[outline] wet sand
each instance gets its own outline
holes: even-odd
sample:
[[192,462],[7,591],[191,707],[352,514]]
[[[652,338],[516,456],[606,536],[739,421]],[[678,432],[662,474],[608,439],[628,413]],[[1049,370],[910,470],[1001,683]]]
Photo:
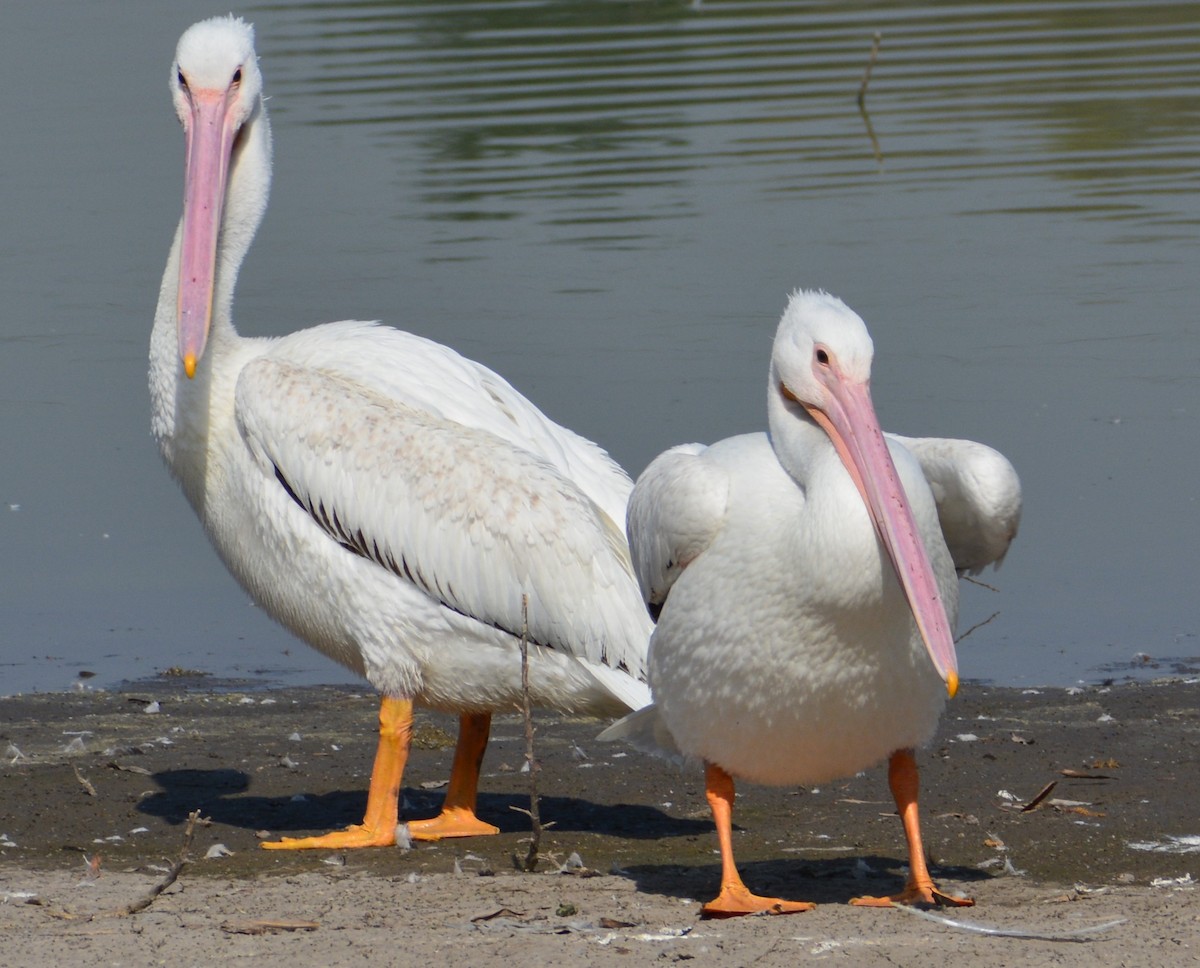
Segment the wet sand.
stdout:
[[[528,845],[528,775],[523,772],[523,723],[516,717],[498,717],[484,768],[479,814],[502,828],[499,837],[363,851],[268,852],[257,848],[261,837],[328,830],[361,819],[374,744],[376,697],[367,690],[311,689],[245,693],[189,691],[167,680],[130,691],[0,698],[0,932],[0,965],[85,964],[238,964],[253,958],[292,965],[419,964],[450,958],[469,965],[648,963],[785,965],[804,957],[852,965],[918,964],[945,953],[973,964],[1176,965],[1200,956],[1200,904],[1190,879],[1200,871],[1200,745],[1200,685],[1174,682],[1035,692],[967,686],[949,706],[934,744],[920,755],[925,838],[941,885],[978,900],[973,909],[938,912],[966,924],[1054,937],[1124,919],[1103,931],[1056,940],[984,935],[922,919],[906,911],[850,908],[850,897],[898,890],[906,867],[902,833],[881,768],[817,789],[741,788],[735,813],[737,857],[752,890],[819,902],[813,913],[701,922],[697,903],[718,889],[719,868],[699,771],[678,769],[623,747],[594,741],[602,722],[536,715],[543,836],[538,873],[518,872],[513,861]],[[434,812],[448,771],[456,723],[449,717],[422,713],[406,778],[405,809],[413,817]],[[191,811],[204,816],[178,878],[136,914],[115,914],[146,900],[179,855]]]

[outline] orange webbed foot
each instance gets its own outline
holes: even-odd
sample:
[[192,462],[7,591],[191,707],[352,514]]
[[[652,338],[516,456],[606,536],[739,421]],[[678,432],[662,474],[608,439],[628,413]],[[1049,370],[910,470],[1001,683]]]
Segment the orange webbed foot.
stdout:
[[967,907],[975,905],[974,899],[947,894],[939,890],[931,884],[925,885],[910,883],[898,895],[879,897],[865,896],[852,899],[850,903],[857,906],[878,907],[888,907],[896,905],[925,906]]
[[299,838],[284,837],[277,841],[260,843],[262,848],[272,850],[335,849],[349,849],[394,846],[396,842],[395,827],[375,829],[361,824],[355,824],[341,830],[322,835]]
[[495,835],[499,833],[498,827],[479,820],[472,810],[455,807],[446,808],[436,817],[424,820],[409,821],[407,825],[410,837],[415,840],[428,841],[435,841],[443,839]]
[[706,918],[724,918],[756,914],[767,914],[771,915],[797,913],[812,910],[816,905],[810,902],[790,901],[777,898],[762,897],[751,893],[742,885],[723,887],[720,896],[701,907],[701,915]]

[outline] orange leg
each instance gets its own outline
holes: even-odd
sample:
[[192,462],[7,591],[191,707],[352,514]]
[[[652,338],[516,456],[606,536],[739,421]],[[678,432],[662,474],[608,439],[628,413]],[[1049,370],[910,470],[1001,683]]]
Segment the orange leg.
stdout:
[[796,902],[758,896],[750,893],[742,881],[735,865],[732,847],[732,808],[735,797],[734,781],[730,775],[714,764],[706,764],[706,795],[715,821],[722,862],[722,880],[720,896],[700,908],[702,916],[711,918],[736,916],[763,912],[777,914],[800,912],[812,909],[815,905],[808,902]]
[[285,838],[276,842],[264,842],[261,846],[268,849],[337,849],[394,845],[398,814],[398,798],[411,741],[413,718],[412,703],[408,700],[398,700],[385,696],[381,702],[379,740],[368,792],[366,812],[363,822],[320,836],[300,838]]
[[440,815],[431,819],[407,822],[410,835],[414,840],[439,840],[444,838],[493,835],[499,832],[497,827],[479,820],[475,813],[478,783],[482,761],[490,733],[491,713],[463,714],[460,718],[460,731],[447,792]]
[[975,901],[942,893],[935,887],[928,870],[919,826],[918,807],[919,777],[913,750],[906,749],[893,752],[889,764],[889,783],[902,820],[908,848],[910,871],[904,890],[899,894],[889,897],[861,897],[851,900],[852,904],[864,906],[890,906],[894,904],[935,904],[953,906],[972,906]]

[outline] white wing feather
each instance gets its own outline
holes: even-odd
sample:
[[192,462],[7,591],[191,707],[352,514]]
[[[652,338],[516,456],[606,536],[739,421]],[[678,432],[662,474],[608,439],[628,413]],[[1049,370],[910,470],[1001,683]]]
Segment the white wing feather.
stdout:
[[[627,527],[630,550],[643,598],[656,618],[675,581],[686,568],[712,544],[725,522],[728,510],[729,476],[718,462],[706,459],[707,446],[695,443],[675,446],[656,457],[640,475],[628,502]],[[673,737],[663,724],[657,706],[651,703],[615,722],[596,737],[600,742],[623,741],[642,751],[681,762],[683,758]]]
[[958,573],[978,574],[989,564],[999,567],[1018,530],[1022,504],[1020,480],[1010,462],[996,450],[974,441],[936,438],[911,438],[887,433],[889,438],[901,444],[916,457],[933,493],[944,538]]
[[656,457],[640,476],[630,497],[627,518],[627,529],[634,566],[643,598],[654,615],[666,599],[672,585],[687,566],[712,543],[726,517],[729,483],[726,473],[722,468],[704,459],[705,445],[687,444],[674,447]]
[[344,321],[310,327],[274,342],[268,356],[318,371],[343,374],[349,382],[371,389],[391,400],[462,426],[483,430],[539,456],[574,482],[621,528],[632,481],[601,447],[552,421],[498,374],[436,342],[377,323]]
[[407,579],[451,609],[519,636],[522,629],[522,594],[527,595],[529,640],[644,678],[644,651],[650,625],[638,608],[625,541],[607,513],[547,461],[488,430],[461,424],[365,385],[361,372],[352,380],[340,374],[278,359],[274,353],[247,363],[238,379],[235,411],[240,431],[262,472],[277,479],[335,541]]

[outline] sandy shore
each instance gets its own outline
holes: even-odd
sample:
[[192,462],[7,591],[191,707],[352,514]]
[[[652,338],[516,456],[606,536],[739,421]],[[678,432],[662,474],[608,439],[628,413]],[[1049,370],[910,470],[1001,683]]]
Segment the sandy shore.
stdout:
[[[852,909],[850,896],[896,890],[904,873],[903,841],[881,768],[817,790],[742,788],[735,817],[738,858],[752,889],[820,902],[802,916],[699,921],[697,900],[715,893],[719,869],[700,776],[594,740],[598,722],[541,715],[537,719],[544,836],[538,873],[515,871],[512,858],[526,851],[528,791],[520,720],[498,718],[486,763],[480,813],[503,830],[496,838],[354,852],[267,853],[256,846],[262,836],[328,829],[360,819],[374,741],[375,697],[368,692],[326,689],[207,694],[168,682],[139,691],[0,698],[0,752],[6,747],[0,794],[0,967],[71,964],[236,964],[253,959],[295,965],[426,964],[451,958],[468,965],[621,964],[685,961],[699,965],[785,965],[802,958],[854,965],[915,964],[946,954],[973,964],[1179,965],[1200,957],[1200,905],[1191,876],[1200,877],[1199,686],[1178,682],[1033,692],[967,686],[947,710],[938,738],[921,756],[926,840],[941,884],[976,898],[976,908],[942,913],[963,924],[1044,937],[986,935],[925,920],[908,911]],[[406,809],[415,817],[432,813],[449,767],[454,723],[446,717],[423,714],[405,788]],[[195,828],[189,863],[160,895],[152,895],[180,855],[189,813],[195,809],[209,822]],[[1022,810],[1053,781],[1035,808]]]

